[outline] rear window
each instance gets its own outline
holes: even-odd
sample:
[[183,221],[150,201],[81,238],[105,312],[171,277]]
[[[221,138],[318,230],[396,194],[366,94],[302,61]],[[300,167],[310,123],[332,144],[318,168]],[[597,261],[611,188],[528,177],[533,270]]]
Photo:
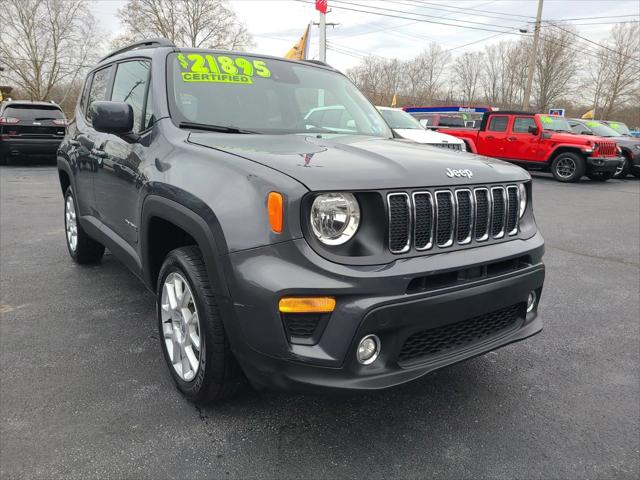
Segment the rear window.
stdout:
[[64,119],[64,113],[57,107],[52,105],[51,107],[39,105],[13,105],[7,107],[4,112],[4,116],[17,118],[22,120],[33,121],[53,119]]
[[465,123],[464,119],[460,117],[446,116],[441,116],[439,120],[439,126],[458,127],[465,127]]

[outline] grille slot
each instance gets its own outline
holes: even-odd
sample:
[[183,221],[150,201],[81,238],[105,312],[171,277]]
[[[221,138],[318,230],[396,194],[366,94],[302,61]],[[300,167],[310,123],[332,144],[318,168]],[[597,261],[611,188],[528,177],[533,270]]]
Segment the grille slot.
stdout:
[[456,216],[457,220],[456,233],[456,241],[460,244],[466,244],[471,241],[473,226],[473,198],[471,190],[456,190]]
[[494,187],[491,189],[492,201],[492,212],[491,233],[494,238],[503,238],[505,231],[505,225],[506,203],[505,191],[503,187]]
[[416,250],[425,250],[433,247],[433,231],[434,209],[432,195],[428,192],[417,192],[413,194],[414,208],[414,241]]
[[518,187],[512,186],[508,186],[506,190],[507,190],[507,213],[506,228],[508,235],[513,235],[517,233],[518,228],[519,206],[519,196],[520,198]]
[[454,221],[454,215],[453,194],[449,191],[439,191],[435,193],[436,201],[436,240],[438,247],[447,247],[453,245]]
[[398,359],[399,365],[414,363],[436,356],[459,350],[507,331],[514,327],[524,315],[524,304],[521,303],[455,323],[417,332],[408,337],[401,349]]
[[403,253],[408,251],[410,247],[411,217],[409,195],[405,193],[393,193],[388,195],[389,227],[389,248],[392,253]]
[[412,192],[395,192],[387,194],[389,250],[395,254],[408,253],[412,248],[417,251],[446,248],[456,245],[467,245],[477,242],[504,239],[508,236],[517,235],[519,228],[520,189],[517,185],[511,184],[506,186],[457,188],[433,190],[420,190]]
[[476,217],[475,226],[475,239],[478,241],[484,241],[488,239],[490,222],[490,202],[489,191],[485,188],[478,188],[474,190],[476,212],[475,219]]

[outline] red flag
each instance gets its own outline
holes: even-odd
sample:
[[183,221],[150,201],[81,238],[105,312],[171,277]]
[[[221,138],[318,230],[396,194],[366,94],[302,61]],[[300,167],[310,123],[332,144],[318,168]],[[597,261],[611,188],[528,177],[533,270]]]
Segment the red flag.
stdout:
[[316,0],[316,9],[322,13],[325,14],[327,13],[327,0]]

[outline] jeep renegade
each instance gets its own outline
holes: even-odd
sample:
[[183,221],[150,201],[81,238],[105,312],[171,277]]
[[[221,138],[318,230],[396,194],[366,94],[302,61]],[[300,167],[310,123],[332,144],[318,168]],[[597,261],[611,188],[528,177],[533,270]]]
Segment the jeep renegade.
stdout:
[[[88,74],[72,123],[58,153],[59,176],[63,194],[66,238],[69,253],[77,263],[99,263],[106,247],[156,294],[158,331],[164,358],[179,389],[195,403],[227,398],[247,379],[258,388],[382,389],[415,379],[432,371],[528,337],[543,329],[537,310],[544,279],[543,239],[537,229],[531,203],[531,178],[524,169],[501,161],[425,146],[396,138],[379,113],[345,76],[324,64],[233,52],[178,48],[165,39],[137,43],[107,56]],[[333,105],[346,117],[339,132],[306,116],[311,109]]]

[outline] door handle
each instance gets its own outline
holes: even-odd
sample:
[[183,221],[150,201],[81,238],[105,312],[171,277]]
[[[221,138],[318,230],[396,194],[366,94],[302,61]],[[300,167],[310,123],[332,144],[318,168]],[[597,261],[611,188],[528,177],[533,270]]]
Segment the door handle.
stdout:
[[507,141],[513,142],[511,141],[515,141],[518,139],[515,137],[509,137],[508,136]]
[[493,136],[487,136],[486,139],[491,140],[495,139],[495,137]]

